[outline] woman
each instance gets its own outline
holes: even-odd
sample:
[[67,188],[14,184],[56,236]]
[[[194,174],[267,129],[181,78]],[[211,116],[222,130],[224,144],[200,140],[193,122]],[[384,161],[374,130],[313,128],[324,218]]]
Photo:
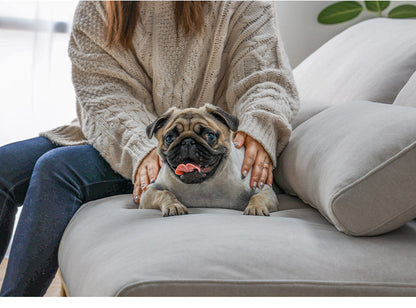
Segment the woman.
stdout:
[[134,202],[138,203],[142,192],[157,176],[161,164],[155,150],[156,141],[145,136],[145,127],[171,106],[190,107],[211,103],[239,116],[240,125],[234,141],[237,147],[246,146],[245,158],[241,171],[244,176],[252,168],[251,186],[272,185],[273,177],[271,166],[276,166],[276,158],[288,142],[291,131],[290,123],[298,107],[297,95],[290,69],[278,32],[273,4],[254,2],[120,2],[80,2],[75,15],[74,24],[69,46],[69,55],[72,62],[73,82],[76,93],[78,119],[69,125],[41,134],[41,137],[13,144],[0,148],[0,163],[9,167],[0,169],[1,251],[2,257],[9,241],[17,205],[24,204],[13,244],[1,295],[44,295],[57,269],[57,252],[60,239],[67,224],[80,205],[88,201],[113,195],[133,192]]

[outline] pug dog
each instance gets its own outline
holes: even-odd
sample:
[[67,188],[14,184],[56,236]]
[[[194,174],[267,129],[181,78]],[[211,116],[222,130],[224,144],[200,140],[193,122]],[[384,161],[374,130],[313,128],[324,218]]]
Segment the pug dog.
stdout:
[[209,103],[200,108],[189,108],[183,109],[171,108],[147,127],[146,132],[149,138],[156,137],[158,141],[157,151],[163,162],[156,181],[148,186],[141,196],[139,208],[144,209],[160,209],[163,216],[168,216],[188,214],[187,208],[196,207],[202,207],[223,208],[241,210],[245,215],[254,215],[269,216],[270,212],[277,210],[278,200],[272,188],[266,184],[262,189],[251,189],[250,184],[251,170],[245,178],[240,174],[245,152],[244,147],[237,149],[233,144],[233,132],[237,131],[239,122],[236,117]]

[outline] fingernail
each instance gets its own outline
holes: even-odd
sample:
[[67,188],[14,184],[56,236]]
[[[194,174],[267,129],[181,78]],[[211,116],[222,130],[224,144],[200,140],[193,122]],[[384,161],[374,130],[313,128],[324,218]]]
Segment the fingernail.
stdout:
[[150,185],[151,184],[155,183],[155,179],[152,178],[150,181]]
[[262,182],[260,182],[259,187],[261,189],[263,189],[264,185],[264,183]]
[[133,199],[134,203],[137,203],[139,199],[139,197],[138,196],[134,196]]
[[242,174],[242,179],[243,179],[247,176],[248,172],[247,170],[244,170]]

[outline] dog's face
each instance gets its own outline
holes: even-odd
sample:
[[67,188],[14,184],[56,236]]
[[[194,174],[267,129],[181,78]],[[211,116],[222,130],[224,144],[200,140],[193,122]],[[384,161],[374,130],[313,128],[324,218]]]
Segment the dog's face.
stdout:
[[147,127],[146,131],[149,138],[156,136],[159,143],[158,148],[158,153],[169,167],[172,172],[183,182],[188,184],[201,183],[214,175],[221,164],[227,159],[231,144],[231,136],[232,132],[237,130],[238,124],[238,119],[219,108],[211,105],[206,105],[203,107],[182,109],[172,108]]

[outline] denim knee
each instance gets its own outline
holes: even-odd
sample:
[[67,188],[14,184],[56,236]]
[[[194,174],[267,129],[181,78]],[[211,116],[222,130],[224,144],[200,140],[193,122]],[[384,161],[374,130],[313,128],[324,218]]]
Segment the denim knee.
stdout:
[[2,195],[0,198],[7,197],[8,202],[16,205],[20,205],[23,203],[34,167],[37,161],[44,153],[59,146],[43,137],[37,137],[35,138],[29,139],[13,143],[0,147],[0,191]]
[[21,205],[23,201],[24,197],[30,178],[30,174],[21,175],[14,169],[18,168],[12,163],[14,159],[14,153],[7,153],[7,151],[1,151],[5,148],[0,148],[0,209],[7,204],[16,207]]
[[6,204],[7,202],[11,202],[13,205],[17,207],[17,203],[15,200],[14,194],[12,192],[12,188],[8,182],[3,178],[0,175],[0,217],[3,210],[3,207],[7,205]]
[[11,202],[15,205],[17,202],[13,191],[16,186],[15,182],[10,178],[14,170],[9,166],[10,162],[9,160],[13,159],[9,153],[3,153],[3,148],[0,148],[0,213],[2,208],[7,201]]
[[33,173],[34,174],[39,174],[47,176],[51,176],[57,172],[59,173],[59,168],[62,164],[63,158],[61,154],[60,154],[64,148],[59,148],[49,151],[41,156],[37,161],[34,168]]
[[60,190],[64,189],[69,190],[78,197],[80,197],[79,183],[74,175],[74,169],[68,163],[65,156],[66,148],[63,147],[51,150],[40,157],[36,163],[33,172],[31,180],[30,188],[35,185],[46,194],[58,194],[62,192]]
[[111,167],[91,145],[80,145],[53,149],[40,157],[35,166],[32,176],[28,194],[28,198],[35,200],[40,200],[49,204],[49,206],[53,206],[52,199],[56,203],[63,204],[73,209],[78,206],[86,202],[117,194],[126,193],[131,193],[132,189],[132,183],[115,172]]

